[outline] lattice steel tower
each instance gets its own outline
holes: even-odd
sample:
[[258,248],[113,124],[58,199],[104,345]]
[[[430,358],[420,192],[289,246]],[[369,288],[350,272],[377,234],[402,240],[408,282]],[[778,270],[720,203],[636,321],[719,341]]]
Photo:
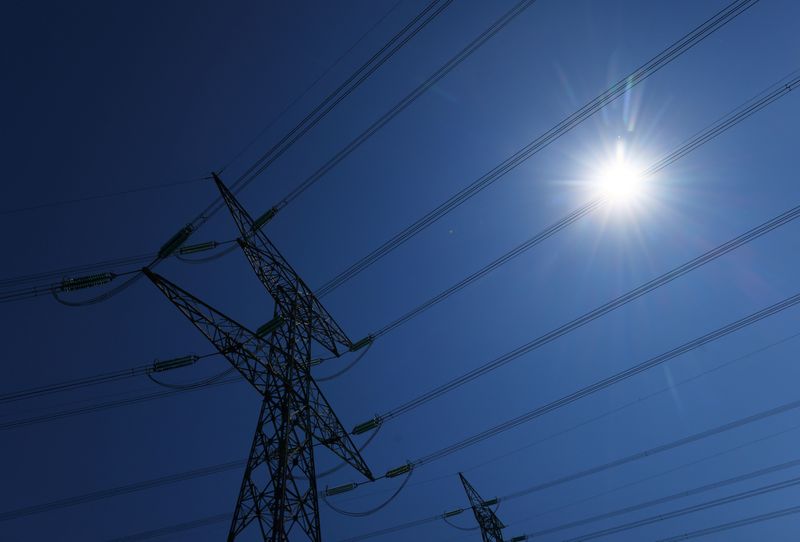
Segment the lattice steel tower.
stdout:
[[275,213],[270,210],[255,222],[216,175],[214,180],[240,232],[239,244],[259,279],[275,301],[274,317],[254,332],[162,277],[145,268],[144,273],[210,341],[264,398],[227,540],[232,541],[254,522],[258,524],[263,540],[273,542],[296,540],[320,541],[321,537],[314,457],[314,444],[323,445],[371,480],[373,475],[311,375],[312,343],[316,342],[336,356],[360,346],[365,342],[353,343],[316,298],[308,287],[261,230],[261,226]]
[[491,508],[500,501],[496,498],[484,501],[474,488],[466,479],[461,472],[459,476],[468,498],[476,520],[480,527],[483,542],[503,542],[503,536],[501,530],[505,527]]

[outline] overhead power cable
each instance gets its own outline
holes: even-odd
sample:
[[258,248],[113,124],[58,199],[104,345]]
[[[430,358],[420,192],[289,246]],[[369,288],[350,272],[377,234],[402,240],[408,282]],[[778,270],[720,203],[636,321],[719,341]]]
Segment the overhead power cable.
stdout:
[[119,381],[128,378],[166,371],[191,365],[202,359],[218,355],[218,352],[202,355],[189,355],[162,361],[156,360],[151,363],[117,371],[103,373],[83,378],[70,380],[52,384],[25,389],[0,395],[0,404],[29,399],[38,398],[55,393],[70,391],[96,385]]
[[[438,460],[552,412],[653,368],[682,355],[706,345],[792,307],[800,303],[800,292],[783,300],[638,364],[600,380],[544,405],[419,458],[408,463],[413,468]],[[690,436],[673,443],[655,448],[639,454],[584,471],[570,477],[553,481],[526,489],[507,498],[512,498],[545,489],[633,461],[637,459],[672,449],[676,447],[768,417],[782,412],[800,407],[800,401],[795,401],[771,410],[705,432]],[[350,484],[354,487],[374,483],[374,480]]]
[[450,59],[428,78],[398,102],[389,110],[338,152],[329,160],[290,192],[276,205],[276,209],[280,210],[292,202],[330,171],[371,137],[447,75],[523,12],[534,4],[535,0],[522,0],[515,5]]
[[[694,136],[678,148],[661,159],[645,171],[652,174],[669,165],[692,150],[707,142],[795,88],[799,80],[796,70],[753,98],[749,100]],[[376,338],[390,331],[425,310],[494,270],[553,233],[557,229],[573,221],[587,211],[591,211],[599,199],[569,215],[550,228],[525,242],[478,271],[372,334]],[[51,387],[51,391],[65,391],[73,388],[113,381],[117,379],[140,374],[150,366],[144,366],[123,370],[118,372],[98,375],[79,380],[58,384]],[[318,380],[327,380],[335,378],[348,371],[362,359],[368,350],[366,349],[343,369],[327,377],[318,378]],[[17,394],[17,399],[35,397],[48,392],[30,394],[30,390],[25,390]],[[13,399],[14,394],[0,395],[0,404]],[[217,246],[224,243],[211,242],[195,246],[202,248],[204,244]],[[190,245],[189,252],[197,252]],[[215,354],[205,354],[202,358]]]
[[657,523],[681,517],[687,515],[738,502],[800,485],[800,477],[794,477],[783,481],[765,485],[726,496],[710,500],[689,506],[628,522],[564,540],[563,542],[583,542]]
[[246,152],[280,120],[301,100],[307,95],[346,57],[356,49],[366,38],[370,34],[380,25],[385,21],[387,17],[397,9],[404,0],[398,0],[377,20],[346,50],[335,59],[323,72],[319,74],[305,90],[299,94],[289,103],[245,146],[235,155],[230,158],[220,169],[218,173],[222,173]]
[[[696,134],[677,149],[666,155],[642,172],[643,177],[655,174],[684,156],[790,92],[800,83],[796,70],[755,97],[749,100],[702,131]],[[603,198],[598,198],[575,210],[547,228],[469,276],[391,322],[372,334],[375,339],[389,332],[466,287],[590,213],[603,204]],[[177,258],[189,263],[204,263],[218,258],[237,248],[232,239],[220,242],[212,241],[182,248],[175,254]],[[0,293],[0,302],[26,299],[48,293],[57,295],[63,288],[63,281],[48,284],[14,289]],[[198,259],[191,259],[183,255],[206,251],[228,243],[230,247],[209,257]],[[89,270],[84,268],[69,270],[62,270],[45,274],[32,275],[30,280],[53,277],[58,273],[66,274]],[[122,265],[151,260],[155,255],[146,255],[134,259],[118,260],[115,265]],[[26,277],[3,281],[10,286],[24,284]],[[116,266],[105,270],[115,276],[120,276],[120,273],[114,273]],[[138,271],[138,267],[127,273]],[[106,261],[105,266],[112,265]]]
[[[270,129],[280,120],[325,77],[370,34],[404,1],[397,0],[384,14],[345,51],[338,57],[307,87],[288,104],[243,148],[228,160],[219,172],[223,171],[239,158],[250,148]],[[36,210],[115,197],[149,191],[160,190],[199,182],[208,179],[208,175],[191,179],[133,188],[127,190],[91,195],[79,198],[64,200],[0,211],[0,216]]]
[[[749,351],[726,361],[694,374],[690,377],[675,381],[654,391],[636,398],[613,408],[604,411],[569,426],[563,427],[556,431],[540,437],[528,443],[484,460],[465,468],[461,468],[456,471],[426,479],[409,486],[417,486],[452,477],[456,477],[461,472],[469,472],[510,457],[523,451],[568,434],[587,426],[620,413],[635,406],[641,407],[645,401],[666,393],[672,392],[685,385],[696,381],[743,361],[800,338],[800,331]],[[362,493],[350,499],[362,499],[387,493],[387,490],[378,490],[371,493]],[[377,431],[371,434],[375,435]]]
[[535,339],[516,348],[480,366],[401,405],[378,416],[378,423],[395,418],[507,364],[516,359],[577,329],[686,274],[800,217],[800,205],[785,212],[683,264],[572,320]]
[[[661,365],[671,360],[747,327],[764,319],[780,313],[800,303],[800,292],[783,300],[724,326],[629,368],[602,379],[560,398],[507,421],[475,434],[468,438],[417,459],[413,464],[420,465],[437,460],[552,412],[653,368]],[[800,406],[800,402],[790,404],[792,409]]]
[[[580,110],[533,142],[460,193],[466,195],[466,191],[495,175],[501,175],[507,171],[503,164],[512,165],[515,157],[522,158],[528,150],[533,150],[537,143],[542,144],[556,136],[565,127],[581,120],[582,116],[590,109],[595,110],[609,101],[611,95],[618,96],[624,91],[629,82],[635,84],[656,71],[678,56],[704,39],[728,22],[743,12],[758,0],[747,1],[742,0],[733,3],[657,56],[648,63],[624,80],[611,87]],[[214,213],[221,208],[218,198],[196,218],[186,229],[185,238],[187,238]],[[143,260],[151,262],[151,267],[161,261],[164,256],[154,253]],[[321,288],[318,293],[323,295],[332,289],[333,283],[340,281],[336,277]],[[131,284],[129,283],[115,289],[106,296],[99,296],[95,301],[103,301]],[[88,270],[103,269],[100,264],[89,264],[81,267]],[[38,295],[42,292],[31,291],[27,296],[21,295],[13,299],[24,299]],[[55,275],[65,276],[66,270],[62,270]],[[442,207],[443,212],[449,212],[448,208]],[[358,261],[350,267],[359,266]],[[246,177],[242,176],[236,182],[241,181]],[[415,226],[411,226],[406,230],[410,231]],[[512,11],[522,5],[518,4]],[[235,190],[240,189],[234,185]],[[46,293],[52,293],[48,289]],[[0,301],[3,301],[1,293]]]
[[[538,484],[500,498],[501,501],[520,497],[550,487],[588,476],[587,472],[596,473],[630,463],[729,431],[796,409],[800,408],[800,401],[794,401],[675,441],[630,455],[625,458],[566,476],[545,484]],[[83,503],[150,488],[238,468],[244,465],[244,461],[219,464],[136,483],[23,508],[0,513],[0,521],[16,518]],[[365,535],[348,538],[346,542],[351,542],[397,531],[441,519],[442,513],[429,518],[425,518]],[[762,437],[753,442],[760,442],[766,438]],[[744,445],[737,445],[736,450]],[[779,434],[787,432],[782,430]]]
[[[607,201],[603,197],[595,199],[571,212],[535,235],[478,270],[402,315],[371,334],[375,338],[383,336],[480,279],[596,210]],[[702,131],[673,151],[660,159],[642,172],[640,177],[644,179],[657,173],[752,115],[790,92],[800,83],[800,76],[791,77],[796,71],[782,79],[755,98],[749,100]]]
[[0,422],[0,431],[15,429],[90,413],[98,412],[169,397],[193,391],[231,384],[246,382],[238,376],[207,382],[203,382],[198,385],[149,393],[67,409],[60,410],[46,414],[32,416],[4,422]]
[[[735,238],[615,299],[492,361],[451,382],[461,385],[503,365],[559,337],[564,335],[660,286],[729,252],[791,221],[800,216],[800,205],[762,224]],[[140,397],[80,408],[45,416],[39,416],[0,424],[0,430],[27,425],[60,418],[149,400],[166,396],[171,393],[160,392],[159,394],[150,394]],[[456,386],[446,388],[443,386],[377,418],[374,423],[368,424],[374,427],[386,420],[404,413],[430,400],[443,394]],[[103,379],[105,374],[95,377],[89,377],[85,380]],[[236,380],[224,380],[214,384],[226,384]],[[31,390],[14,393],[29,394]],[[0,396],[0,402],[7,398]]]
[[[407,43],[447,8],[454,0],[432,0],[425,8],[366,62],[361,66],[344,82],[311,111],[294,127],[248,168],[231,185],[231,190],[236,193],[245,187],[262,173],[341,102],[355,90]],[[225,206],[218,197],[194,222],[196,227]]]
[[[469,44],[442,66],[432,75],[394,106],[314,173],[286,196],[273,208],[276,212],[285,207],[376,133],[384,126],[431,88],[439,81],[470,56],[532,4],[536,0],[523,0],[513,7],[474,39]],[[223,257],[235,248],[231,247],[209,257],[197,259],[190,259],[178,254],[178,258],[189,263],[202,263]],[[271,162],[261,162],[259,168],[251,170],[249,174],[253,176],[245,184],[264,170]],[[143,263],[151,261],[158,256],[157,252],[140,259],[135,263]],[[83,267],[93,270],[102,269],[103,264]],[[55,276],[61,277],[67,274],[68,270],[63,270]],[[51,292],[39,286],[38,291]],[[245,176],[241,176],[237,182],[242,181]],[[21,299],[35,296],[35,293]],[[1,303],[3,294],[0,294]],[[4,285],[0,280],[0,286]]]
[[[645,175],[652,175],[694,150],[778,99],[794,89],[800,81],[795,70],[775,84],[735,109],[693,137],[674,151],[665,156],[644,171]],[[603,202],[599,198],[574,211],[551,226],[457,283],[371,334],[373,338],[377,338],[389,332],[493,271],[595,209]],[[328,380],[340,376],[348,371],[364,357],[365,351],[343,369],[327,377],[318,378],[318,380]],[[106,380],[105,375],[87,378],[88,385],[116,380],[116,378]],[[140,368],[133,368],[118,372],[121,375],[135,376]],[[207,246],[214,247],[231,242],[227,241],[220,243],[214,242],[195,245],[201,249]],[[0,404],[7,400],[6,396],[0,395]],[[189,246],[189,253],[200,251]],[[63,283],[56,283],[52,288],[58,288]]]
[[[376,53],[293,128],[264,154],[235,181],[230,186],[234,193],[238,192],[259,174],[252,174],[258,169],[259,173],[276,160],[304,135],[321,121],[330,111],[364,82],[411,39],[437,17],[454,0],[432,0],[417,16],[395,35]],[[215,214],[225,206],[219,195],[189,223],[172,236],[162,247],[147,267],[153,268],[170,256]],[[52,291],[53,296],[62,303],[72,306],[86,306],[102,302],[125,290],[142,277],[138,272],[120,284],[98,296],[77,302],[69,302],[59,297],[59,291]]]
[[636,70],[610,87],[571,115],[534,140],[409,226],[395,235],[322,286],[317,293],[318,297],[323,297],[355,276],[490,185],[571,130],[634,87],[683,54],[753,6],[759,0],[736,0]]
[[115,538],[107,540],[106,542],[138,542],[175,534],[199,528],[222,523],[230,523],[232,516],[232,512],[212,515],[189,521],[156,529],[149,530],[130,535]]
[[241,469],[245,466],[246,460],[236,460],[165,476],[103,490],[86,493],[79,495],[21,508],[0,513],[0,523],[42,513],[88,503],[153,488],[159,487],[200,477]]
[[[572,521],[548,528],[526,533],[528,540],[557,533],[565,530],[583,526],[650,508],[678,500],[697,495],[771,474],[800,466],[800,458],[790,461],[780,463],[715,482],[698,486],[657,498],[648,500],[632,505],[620,508],[607,512]],[[574,540],[582,540],[585,538],[579,537]]]
[[0,216],[4,216],[37,210],[46,209],[67,205],[92,201],[151,191],[160,190],[197,183],[207,179],[207,176],[195,178],[133,188],[125,190],[111,192],[107,192],[102,194],[88,195],[83,197],[57,201],[4,210],[0,210]]
[[[540,513],[529,519],[538,519],[545,515],[563,510],[588,501],[670,474],[690,466],[695,466],[710,459],[714,459],[731,452],[740,450],[747,446],[767,440],[800,429],[800,425],[795,425],[789,428],[739,444],[721,451],[680,465],[654,475],[650,475],[631,483],[626,483],[616,487]],[[789,403],[761,413],[741,419],[695,435],[697,439],[689,440],[691,436],[666,445],[653,448],[630,455],[624,464],[635,462],[650,457],[647,452],[661,453],[666,446],[669,450],[695,442],[781,414],[790,410],[800,408],[800,404],[796,404],[793,408],[787,409],[793,403]],[[441,519],[445,513],[410,521],[387,528],[369,532],[340,540],[339,542],[356,542],[411,528]],[[553,482],[559,482],[548,487],[552,487],[584,477],[584,470],[559,478]],[[522,497],[532,493],[526,490],[498,497],[499,502]],[[608,469],[615,468],[617,462],[612,462],[598,467],[608,465]],[[537,484],[531,488],[538,488],[545,484]],[[781,466],[775,466],[779,471]]]
[[794,506],[767,513],[752,516],[742,519],[721,524],[711,527],[688,532],[675,536],[660,539],[656,542],[674,542],[696,538],[727,531],[795,514],[800,513],[800,506]]

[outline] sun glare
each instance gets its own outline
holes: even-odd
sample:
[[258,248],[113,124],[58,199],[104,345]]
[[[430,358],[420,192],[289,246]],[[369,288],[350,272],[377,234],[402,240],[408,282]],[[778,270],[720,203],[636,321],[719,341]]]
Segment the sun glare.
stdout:
[[630,202],[638,197],[642,190],[642,180],[641,169],[638,165],[627,159],[623,143],[618,141],[615,157],[611,162],[600,168],[597,180],[599,191],[614,202]]

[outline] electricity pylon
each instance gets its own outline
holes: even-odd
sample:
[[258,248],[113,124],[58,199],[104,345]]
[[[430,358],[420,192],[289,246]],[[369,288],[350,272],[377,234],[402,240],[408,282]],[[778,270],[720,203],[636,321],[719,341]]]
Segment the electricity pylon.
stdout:
[[258,523],[264,541],[275,542],[298,540],[320,541],[321,537],[314,457],[315,443],[324,446],[371,480],[373,475],[311,375],[313,341],[337,356],[360,345],[350,340],[299,276],[260,229],[265,221],[263,216],[255,222],[215,174],[215,182],[240,232],[239,243],[257,276],[275,301],[274,317],[254,333],[234,320],[162,277],[146,269],[145,274],[264,398],[227,540],[232,541],[254,521]]
[[503,536],[501,531],[505,527],[491,508],[491,506],[498,503],[498,499],[496,498],[485,501],[481,497],[470,483],[466,479],[462,473],[458,473],[468,498],[473,512],[481,532],[483,542],[503,542]]

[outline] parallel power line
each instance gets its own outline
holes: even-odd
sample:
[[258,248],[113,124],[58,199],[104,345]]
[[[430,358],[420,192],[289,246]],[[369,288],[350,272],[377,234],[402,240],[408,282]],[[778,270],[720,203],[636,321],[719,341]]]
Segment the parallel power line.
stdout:
[[[601,197],[594,199],[569,213],[554,223],[496,259],[390,322],[371,334],[375,338],[383,336],[487,275],[601,207],[607,201]],[[800,82],[800,76],[793,76],[795,71],[753,99],[749,100],[702,131],[642,171],[639,177],[643,180],[656,174],[677,161],[792,91]]]
[[[640,502],[603,513],[564,523],[549,528],[541,529],[515,536],[510,540],[535,540],[548,535],[625,515],[712,491],[780,472],[800,466],[800,458],[790,461],[779,463],[731,477]],[[406,530],[441,520],[451,511],[443,514],[438,514],[406,522],[345,539],[339,542],[355,542]],[[587,540],[611,534],[604,529],[569,539],[569,541]],[[614,533],[656,522],[653,517],[646,523],[632,522],[614,527]],[[696,510],[686,510],[681,513],[676,513],[675,518]],[[519,523],[519,521],[509,522],[509,526]],[[757,495],[749,495],[741,498],[753,497]],[[719,501],[718,505],[728,503]],[[507,500],[507,496],[498,499]]]
[[317,292],[319,296],[325,296],[373,264],[514,169],[521,164],[637,85],[704,40],[753,6],[758,0],[738,0],[720,11],[636,70],[613,85],[572,114],[518,151],[409,226],[404,229],[323,285]]
[[715,330],[687,342],[681,345],[593,383],[553,401],[473,435],[458,442],[421,457],[414,462],[415,466],[438,460],[559,409],[665,363],[671,360],[770,317],[778,314],[800,303],[800,292]]
[[[314,173],[286,195],[281,201],[269,210],[267,216],[271,219],[276,213],[298,197],[359,147],[373,136],[382,128],[474,53],[527,9],[532,6],[535,0],[523,0],[501,16],[438,69],[427,79],[398,102],[365,130],[338,152]],[[76,267],[81,271],[71,268],[59,270],[46,274],[47,278],[56,278],[77,272],[87,272],[101,269],[112,272],[116,267],[134,263],[142,264],[150,261],[159,256],[158,252],[136,257],[120,259],[111,263],[103,262]],[[58,289],[59,283],[34,286],[16,293],[0,294],[0,302],[27,299]],[[267,157],[249,170],[245,185],[254,179],[271,163],[272,158]],[[28,277],[21,277],[10,280],[15,281],[24,280]],[[0,281],[0,286],[5,285],[4,281]],[[219,245],[224,243],[216,243],[215,247]]]
[[[343,100],[363,83],[407,43],[447,8],[454,0],[432,0],[429,4],[352,74],[342,84],[329,94],[309,113],[282,138],[268,150],[233,183],[234,192],[240,190],[262,172],[323,119]],[[225,206],[220,197],[216,198],[193,219],[170,238],[153,257],[147,267],[153,268],[171,255],[192,236],[192,234]],[[59,290],[50,292],[62,303],[71,306],[84,306],[99,303],[111,298],[133,285],[143,276],[139,273],[135,273],[120,284],[92,298],[76,302],[67,301],[58,297]],[[112,280],[115,276],[101,283],[104,284]]]
[[735,529],[800,513],[800,506],[794,506],[770,512],[756,515],[741,519],[716,525],[715,526],[688,532],[675,536],[660,539],[656,542],[676,542],[710,535]]
[[[558,221],[471,274],[415,307],[371,334],[373,339],[377,339],[416,317],[425,311],[479,280],[593,211],[603,204],[604,200],[600,198],[594,200],[563,217]],[[700,132],[644,170],[643,176],[653,175],[705,144],[790,92],[800,83],[800,78],[794,72],[755,97],[747,101]],[[96,375],[73,381],[56,384],[36,389],[25,390],[0,396],[0,403],[27,398],[33,398],[49,393],[77,388],[144,374],[149,366],[142,366],[111,373]],[[201,357],[218,354],[212,353]]]
[[551,527],[526,533],[529,540],[557,533],[565,530],[583,526],[643,510],[678,500],[697,495],[764,476],[800,466],[800,459],[795,459],[755,470],[714,482],[697,486],[656,498],[643,501],[638,503],[580,519],[571,521]]
[[375,426],[409,412],[414,409],[511,362],[524,355],[569,333],[698,268],[800,217],[800,205],[787,211],[679,266],[560,326],[464,374],[376,417],[371,425]]
[[[598,473],[649,458],[653,455],[694,443],[780,415],[800,408],[800,402],[791,402],[697,433],[679,439],[662,445],[639,451],[617,460],[579,471],[496,498],[498,502],[523,497],[529,494],[560,485],[588,476],[587,471]],[[155,481],[159,485],[169,484],[169,478],[183,476],[189,479],[205,476],[203,470],[224,470],[240,468],[243,462],[230,462],[176,474],[142,482],[96,492],[87,495],[98,495],[97,500],[115,496],[116,492],[125,493],[126,488],[142,485]],[[692,495],[798,466],[800,459],[779,464],[675,494],[675,500],[682,494]],[[339,542],[355,542],[401,531],[442,520],[444,513],[437,514],[391,526],[345,539]],[[0,520],[14,519],[37,513],[48,512],[49,508],[58,509],[64,506],[60,503],[83,497],[79,496],[32,506],[0,514]],[[764,441],[764,436],[735,446],[729,450],[737,450],[747,445]],[[141,536],[134,541],[152,538],[149,531],[131,536]],[[662,497],[658,502],[671,502],[672,497]],[[637,510],[647,508],[643,502],[635,506]],[[220,518],[212,523],[226,522],[230,517]],[[177,525],[188,525],[182,530],[193,528],[193,522]],[[98,496],[102,493],[110,493],[107,497]],[[784,434],[785,429],[772,436]],[[800,426],[794,426],[789,430],[797,430]],[[713,454],[707,458],[714,458],[720,454]],[[699,461],[693,461],[688,465],[694,465]],[[609,518],[618,514],[609,513]],[[7,518],[11,513],[16,515]],[[201,518],[199,521],[210,518]],[[657,504],[654,499],[653,506]],[[161,531],[157,529],[151,532]]]
[[[251,141],[228,160],[221,170],[223,171],[239,158],[248,150],[295,106],[298,102],[304,98],[337,66],[359,45],[386,20],[388,16],[396,10],[403,0],[398,0],[381,16],[348,48],[331,63],[303,90],[296,95]],[[204,175],[196,178],[131,188],[130,189],[89,195],[83,197],[66,200],[56,201],[0,211],[1,216],[77,203],[99,200],[137,193],[159,190],[205,181],[209,177]]]
[[[544,134],[460,192],[445,204],[438,207],[432,213],[442,212],[445,214],[454,208],[451,203],[458,205],[513,168],[536,152],[568,131],[612,101],[619,97],[629,88],[648,77],[702,41],[755,4],[758,0],[740,0],[734,2],[659,54],[633,73],[613,86]],[[376,261],[371,258],[368,264],[364,258],[362,263],[356,262],[340,275],[332,279],[315,292],[322,297],[359,272],[362,265],[370,265]],[[407,234],[415,235],[418,227],[427,227],[431,222],[421,219],[386,243],[380,249],[382,255],[375,254],[378,259],[387,253],[383,251],[397,241],[401,243],[408,239]],[[185,241],[202,222],[195,221],[177,234],[183,236],[180,241]],[[89,302],[99,302],[109,298],[123,289],[119,286]],[[508,24],[505,19],[509,14],[518,15],[517,8],[522,7],[523,3],[519,3],[494,24]],[[82,267],[85,271],[103,269],[102,265],[90,264]],[[198,216],[205,220],[211,206]],[[154,262],[162,261],[163,257],[153,253]],[[125,283],[125,287],[140,276],[137,275]],[[458,55],[450,61],[460,62]],[[35,292],[28,297],[32,297],[39,294]],[[268,214],[274,215],[271,209]]]
[[[512,361],[517,358],[586,324],[681,276],[686,274],[770,232],[791,222],[800,216],[800,206],[797,206],[679,266],[624,294],[530,342],[507,353],[453,381],[459,386]],[[152,393],[141,396],[60,411],[58,412],[10,421],[0,424],[0,430],[10,429],[99,410],[171,396],[189,390],[172,390]],[[372,421],[359,424],[355,431],[362,432],[381,425],[384,421],[394,418],[444,394],[457,386],[447,387],[442,386],[415,399],[398,408],[378,416]],[[62,383],[11,393],[0,397],[0,402],[12,400],[19,396],[34,397],[46,394],[36,391],[72,386],[81,387],[106,377],[107,373],[71,382]],[[220,385],[235,382],[235,379],[212,381],[208,384]],[[138,370],[134,368],[110,374],[114,377]]]
[[[567,405],[589,394],[609,386],[611,382],[618,382],[621,377],[626,378],[714,341],[786,309],[800,302],[800,293],[771,306],[686,343],[610,377],[601,380],[582,389],[471,437],[410,462],[409,467],[422,465],[437,460],[526,422]],[[668,443],[635,453],[631,455],[525,488],[506,495],[504,499],[512,499],[535,493],[628,464],[758,422],[800,408],[800,400],[796,400],[682,438]],[[28,514],[21,511],[12,511],[0,515],[0,519],[14,519]],[[349,489],[354,489],[363,483],[348,484]],[[207,468],[214,469],[223,465],[215,465]],[[42,511],[46,511],[49,505],[43,505]],[[394,476],[384,476],[375,478],[390,478]],[[31,509],[39,507],[27,507]]]

